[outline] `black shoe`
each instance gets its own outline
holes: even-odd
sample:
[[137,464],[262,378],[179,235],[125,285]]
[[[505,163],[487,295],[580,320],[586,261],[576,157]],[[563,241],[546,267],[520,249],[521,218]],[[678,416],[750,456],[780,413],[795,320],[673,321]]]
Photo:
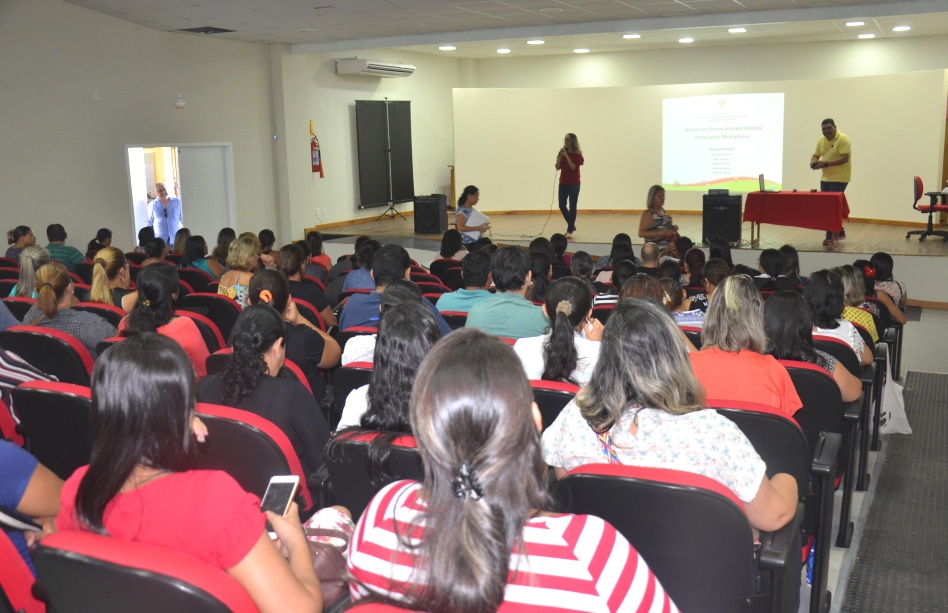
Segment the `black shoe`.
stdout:
[[838,239],[841,240],[846,238],[846,233],[844,228],[842,228],[838,236]]

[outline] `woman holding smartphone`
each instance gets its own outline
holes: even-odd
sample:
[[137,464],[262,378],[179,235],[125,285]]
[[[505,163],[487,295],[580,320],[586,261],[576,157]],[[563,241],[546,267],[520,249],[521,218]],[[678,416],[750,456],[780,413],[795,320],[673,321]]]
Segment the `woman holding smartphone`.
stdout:
[[577,206],[580,189],[580,168],[584,163],[584,158],[578,142],[577,136],[573,133],[568,133],[564,138],[564,145],[558,153],[555,164],[555,168],[560,171],[559,192],[559,207],[567,224],[565,236],[569,240],[576,229],[575,222],[577,214]]
[[[187,471],[195,437],[191,427],[195,407],[194,374],[188,357],[175,341],[152,332],[127,338],[97,359],[92,377],[93,444],[90,464],[77,470],[63,487],[57,525],[58,530],[87,530],[117,538],[169,548],[189,555],[226,571],[242,585],[262,613],[289,611],[320,612],[323,604],[322,592],[294,503],[285,517],[260,511],[260,499],[242,490],[233,478],[221,471]],[[287,554],[286,560],[263,529],[268,519]]]

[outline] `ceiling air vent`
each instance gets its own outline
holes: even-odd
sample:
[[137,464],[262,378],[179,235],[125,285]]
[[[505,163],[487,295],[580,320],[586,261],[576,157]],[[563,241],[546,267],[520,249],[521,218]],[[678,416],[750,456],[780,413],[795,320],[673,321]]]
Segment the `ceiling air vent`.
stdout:
[[406,77],[412,75],[415,70],[415,66],[407,64],[369,60],[356,58],[334,59],[335,73],[342,75],[355,75],[385,77]]

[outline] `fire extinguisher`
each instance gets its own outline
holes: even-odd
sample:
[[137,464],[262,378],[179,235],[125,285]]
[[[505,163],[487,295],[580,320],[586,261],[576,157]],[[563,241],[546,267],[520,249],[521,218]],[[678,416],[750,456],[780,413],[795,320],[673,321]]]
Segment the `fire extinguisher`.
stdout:
[[312,173],[319,173],[320,178],[324,178],[324,173],[321,161],[320,146],[318,140],[314,132],[312,119],[310,122],[311,151]]

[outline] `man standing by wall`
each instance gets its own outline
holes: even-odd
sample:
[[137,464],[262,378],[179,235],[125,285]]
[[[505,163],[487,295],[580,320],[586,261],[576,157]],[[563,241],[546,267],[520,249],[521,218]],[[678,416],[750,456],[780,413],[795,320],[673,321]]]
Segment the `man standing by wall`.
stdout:
[[[822,169],[822,175],[820,185],[820,192],[844,192],[851,179],[851,145],[849,137],[838,130],[833,119],[827,118],[821,123],[822,135],[818,140],[814,154],[811,156],[810,165],[811,169]],[[832,244],[833,237],[831,232],[827,232],[823,245]],[[845,229],[841,228],[839,239],[845,239]]]
[[158,197],[147,205],[147,223],[153,227],[157,238],[162,238],[168,245],[172,245],[176,233],[183,225],[182,205],[180,199],[169,195],[163,183],[156,183],[156,190]]

